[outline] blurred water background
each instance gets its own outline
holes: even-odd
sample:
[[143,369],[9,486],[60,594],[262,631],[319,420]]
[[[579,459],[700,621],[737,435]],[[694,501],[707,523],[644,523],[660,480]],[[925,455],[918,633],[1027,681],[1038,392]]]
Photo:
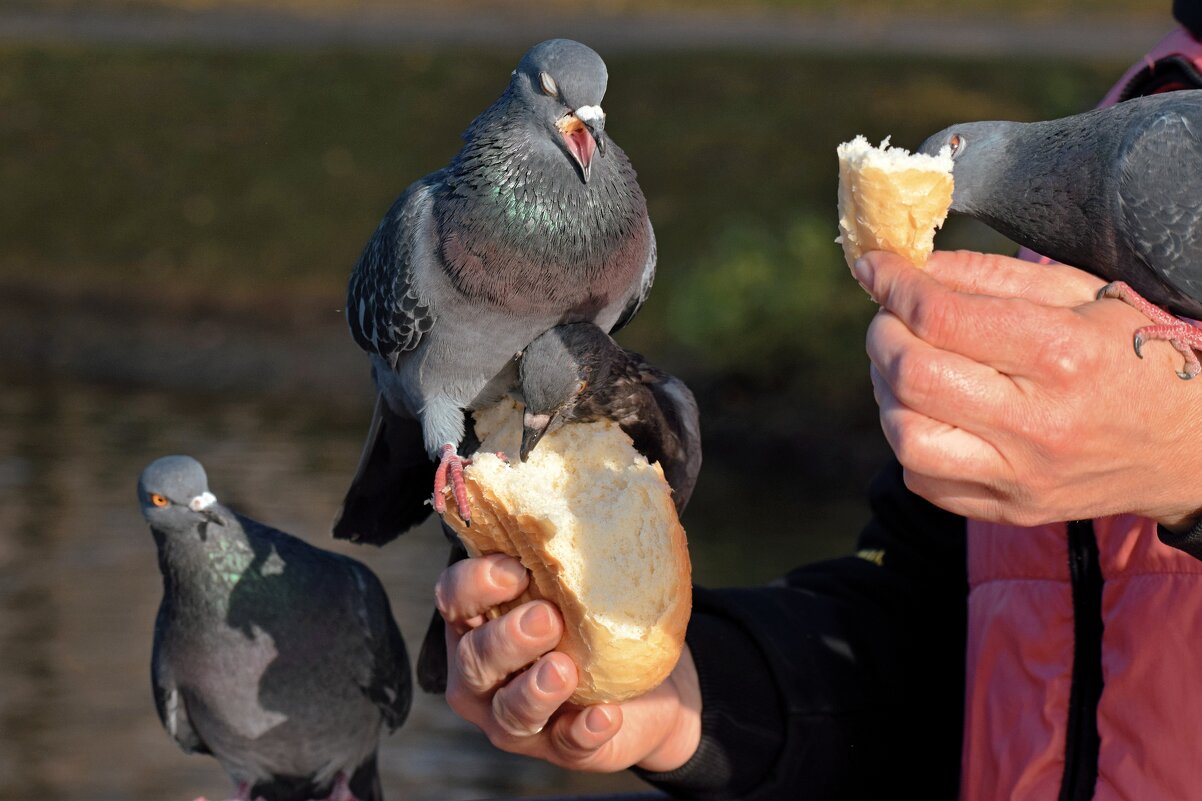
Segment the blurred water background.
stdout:
[[[341,310],[346,276],[381,215],[406,184],[449,160],[467,123],[499,93],[525,47],[550,34],[571,36],[596,46],[609,63],[608,130],[637,167],[659,240],[659,276],[651,300],[620,340],[688,381],[701,403],[706,465],[685,522],[698,583],[714,586],[765,582],[796,564],[846,551],[866,516],[862,490],[888,451],[878,428],[862,343],[873,307],[846,272],[835,237],[836,144],[858,133],[910,147],[957,118],[1039,119],[1083,110],[1168,27],[1167,2],[827,2],[723,4],[669,0],[645,8],[614,1],[591,6],[449,3],[432,16],[420,5],[311,0],[112,2],[0,1],[0,801],[152,801],[227,797],[228,782],[212,759],[182,755],[158,725],[148,688],[151,629],[160,590],[153,543],[138,513],[134,490],[140,468],[159,455],[190,452],[207,466],[213,491],[229,505],[316,543],[360,557],[381,574],[413,650],[424,632],[446,545],[430,527],[378,550],[333,543],[328,528],[356,461],[372,404],[366,361],[345,331]],[[437,697],[422,695],[405,729],[385,741],[381,765],[390,799],[456,799],[636,789],[633,777],[571,774],[495,751]],[[952,223],[938,243],[1006,252],[1010,244],[977,227]]]

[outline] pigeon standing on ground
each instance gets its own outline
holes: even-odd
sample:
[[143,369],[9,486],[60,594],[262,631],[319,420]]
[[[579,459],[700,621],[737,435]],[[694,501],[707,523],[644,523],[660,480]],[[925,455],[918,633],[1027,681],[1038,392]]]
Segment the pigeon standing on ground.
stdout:
[[951,210],[979,220],[1018,243],[1055,260],[1084,269],[1112,282],[1100,294],[1122,298],[1149,316],[1156,324],[1137,330],[1134,341],[1137,354],[1145,340],[1167,340],[1186,358],[1181,378],[1191,378],[1202,371],[1195,349],[1202,348],[1202,331],[1164,311],[1202,320],[1202,209],[1196,190],[1202,183],[1202,90],[1183,90],[1132,99],[1116,105],[1052,121],[1025,123],[996,121],[956,124],[928,138],[919,151],[933,155],[948,146],[954,159],[954,189]]
[[465,144],[448,166],[413,183],[394,204],[369,241],[352,274],[348,287],[347,316],[354,340],[369,353],[379,397],[362,460],[334,527],[335,537],[381,545],[426,518],[431,500],[435,511],[444,511],[443,487],[450,483],[461,516],[470,521],[462,478],[465,413],[502,398],[516,379],[516,357],[537,335],[562,322],[590,321],[607,331],[622,327],[645,301],[655,274],[655,241],[644,198],[627,156],[607,137],[602,102],[608,75],[601,57],[581,43],[557,38],[537,44],[520,60],[503,95],[464,132]]
[[[520,360],[518,390],[524,399],[523,434],[519,457],[523,462],[544,435],[566,424],[607,419],[617,423],[649,462],[658,462],[672,491],[677,513],[682,514],[692,494],[700,470],[702,458],[699,411],[693,395],[684,382],[646,362],[641,355],[623,349],[601,329],[589,322],[560,325],[539,336],[525,349]],[[441,616],[435,611],[419,652],[416,669],[419,685],[427,692],[445,692],[447,664],[445,630]],[[467,556],[461,546],[453,546],[451,563]]]
[[395,730],[406,719],[412,696],[409,660],[385,592],[376,575],[358,561],[320,549],[226,509],[210,493],[204,468],[188,456],[167,456],[152,462],[141,475],[137,495],[157,545],[164,592],[155,625],[152,672],[155,705],[166,730],[184,751],[212,754],[235,782],[239,801],[308,801],[312,799],[378,801],[383,798],[375,758],[382,729]]

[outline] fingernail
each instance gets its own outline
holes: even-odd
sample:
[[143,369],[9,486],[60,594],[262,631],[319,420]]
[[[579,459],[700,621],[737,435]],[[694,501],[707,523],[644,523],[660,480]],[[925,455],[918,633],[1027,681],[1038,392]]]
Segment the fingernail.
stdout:
[[604,707],[591,707],[586,713],[585,722],[585,726],[588,731],[595,734],[601,734],[608,730],[612,724],[608,710]]
[[552,625],[552,617],[549,610],[545,604],[540,603],[527,610],[522,616],[519,623],[521,631],[532,638],[541,638],[550,634]]
[[866,290],[870,290],[874,275],[873,268],[867,257],[862,256],[854,262],[852,270],[854,275],[858,281]]
[[559,668],[554,661],[548,659],[539,667],[536,676],[536,683],[539,689],[544,692],[549,694],[558,692],[564,688],[566,681]]
[[520,563],[512,559],[506,559],[494,562],[489,573],[490,578],[496,587],[503,589],[515,587],[524,579],[526,570]]

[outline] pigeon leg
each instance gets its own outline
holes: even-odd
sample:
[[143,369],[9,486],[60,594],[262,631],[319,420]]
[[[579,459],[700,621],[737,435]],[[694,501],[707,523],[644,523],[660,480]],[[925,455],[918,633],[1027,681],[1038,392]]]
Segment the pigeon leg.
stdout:
[[465,523],[470,524],[470,511],[463,476],[463,468],[471,460],[465,460],[457,454],[454,444],[447,444],[443,446],[441,459],[435,473],[433,499],[433,509],[441,515],[447,510],[444,491],[449,481],[455,499],[458,513]]
[[328,798],[323,801],[359,801],[349,788],[349,779],[345,772],[339,772],[336,776]]
[[1202,361],[1198,359],[1197,351],[1202,350],[1202,331],[1192,324],[1170,314],[1142,297],[1126,283],[1121,281],[1108,284],[1099,291],[1098,298],[1111,298],[1118,299],[1134,307],[1154,322],[1154,325],[1141,327],[1134,333],[1133,344],[1136,354],[1142,358],[1142,348],[1146,341],[1156,340],[1169,342],[1183,357],[1185,362],[1184,368],[1176,374],[1186,381],[1202,373]]

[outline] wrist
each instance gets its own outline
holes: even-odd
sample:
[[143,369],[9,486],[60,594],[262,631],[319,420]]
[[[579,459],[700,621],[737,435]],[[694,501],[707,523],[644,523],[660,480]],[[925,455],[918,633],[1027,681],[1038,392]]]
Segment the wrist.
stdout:
[[643,759],[638,762],[636,767],[654,773],[673,771],[685,764],[695,753],[700,742],[701,728],[701,695],[697,671],[690,651],[687,646],[683,650],[678,664],[666,681],[667,691],[674,700],[675,712],[660,740]]

